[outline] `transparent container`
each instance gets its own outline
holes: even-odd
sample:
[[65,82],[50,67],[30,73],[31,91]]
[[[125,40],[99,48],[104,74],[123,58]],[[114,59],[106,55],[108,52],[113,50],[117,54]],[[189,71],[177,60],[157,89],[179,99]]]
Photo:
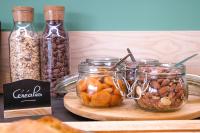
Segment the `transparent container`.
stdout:
[[153,66],[148,68],[148,71],[142,71],[143,69],[137,72],[136,80],[135,80],[133,89],[131,94],[135,100],[139,107],[149,110],[154,111],[174,111],[180,109],[186,102],[188,98],[188,90],[185,73],[185,66],[183,65],[176,67],[172,64],[161,64],[158,66]]
[[128,92],[127,93],[131,91],[133,89],[131,88],[135,80],[137,71],[139,70],[139,71],[143,70],[141,71],[148,71],[148,68],[151,66],[157,66],[159,65],[159,61],[155,59],[138,59],[137,62],[133,63],[132,61],[128,61],[126,62],[126,66],[125,71],[126,71],[125,75],[127,82],[128,80],[127,90]]
[[70,64],[69,41],[67,33],[65,32],[64,25],[64,7],[62,6],[45,6],[44,11],[46,22],[46,27],[41,40],[41,67],[42,79],[45,80],[49,81],[51,85],[51,89],[54,93],[55,87],[58,81],[66,75],[68,75],[70,71]]
[[79,78],[76,86],[77,94],[80,98],[82,104],[91,107],[107,107],[116,106],[121,104],[124,98],[124,92],[126,88],[124,83],[123,82],[123,75],[120,71],[116,70],[110,70],[112,66],[112,59],[106,59],[105,62],[101,60],[97,61],[96,60],[94,65],[94,61],[91,62],[87,60],[86,61],[79,64]]
[[31,79],[40,80],[40,69],[39,42],[39,38],[35,31],[32,23],[33,19],[33,13],[34,11],[32,7],[31,7],[18,6],[13,8],[13,13],[14,27],[9,37],[10,50],[9,55],[10,53],[10,58],[11,80],[14,81],[25,79]]

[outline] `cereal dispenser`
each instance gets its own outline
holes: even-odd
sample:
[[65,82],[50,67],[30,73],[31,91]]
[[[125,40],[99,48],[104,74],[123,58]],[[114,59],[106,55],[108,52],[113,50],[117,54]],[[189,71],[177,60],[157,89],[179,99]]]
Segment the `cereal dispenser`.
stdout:
[[9,38],[10,50],[10,62],[11,76],[11,80],[14,81],[25,79],[31,79],[40,80],[40,68],[39,47],[39,40],[38,36],[34,30],[33,24],[32,23],[33,19],[33,15],[34,9],[31,7],[18,6],[13,8],[13,13],[14,27],[11,33]]
[[44,12],[46,23],[45,31],[43,33],[41,41],[41,67],[42,79],[50,82],[52,91],[54,91],[56,85],[58,80],[64,76],[69,74],[69,42],[68,37],[64,29],[64,7],[62,6],[45,6],[44,8]]

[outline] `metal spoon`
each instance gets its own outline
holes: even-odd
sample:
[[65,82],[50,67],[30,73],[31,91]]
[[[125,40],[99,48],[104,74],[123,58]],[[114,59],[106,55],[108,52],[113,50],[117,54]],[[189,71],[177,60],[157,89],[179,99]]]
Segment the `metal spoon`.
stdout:
[[119,65],[123,62],[129,57],[130,57],[133,63],[136,62],[136,61],[130,49],[128,48],[127,47],[128,54],[118,62],[109,70],[113,70]]

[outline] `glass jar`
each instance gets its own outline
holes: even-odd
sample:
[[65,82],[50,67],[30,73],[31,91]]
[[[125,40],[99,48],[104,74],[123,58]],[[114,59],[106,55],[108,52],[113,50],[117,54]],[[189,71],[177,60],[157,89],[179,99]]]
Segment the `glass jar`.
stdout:
[[140,59],[137,63],[137,70],[140,71],[148,71],[149,68],[154,66],[158,66],[160,64],[159,60],[153,59]]
[[59,80],[55,88],[55,93],[57,97],[62,97],[67,93],[71,92],[75,92],[76,91],[75,87],[76,89],[76,83],[78,80],[78,74],[71,74],[69,75],[64,77]]
[[155,59],[139,59],[138,61],[134,63],[131,61],[127,61],[126,64],[126,70],[125,68],[126,72],[125,74],[126,80],[127,80],[129,84],[127,90],[128,88],[128,92],[132,91],[131,90],[131,87],[134,82],[136,77],[136,73],[137,71],[142,69],[142,71],[143,71],[149,67],[151,66],[155,66],[159,65],[159,61]]
[[33,13],[34,11],[32,7],[28,7],[18,6],[13,8],[13,13],[14,27],[9,37],[10,50],[9,55],[10,53],[10,62],[11,76],[11,80],[14,81],[25,79],[31,79],[40,80],[40,72],[39,43],[39,38],[35,31],[34,30],[32,22],[33,20]]
[[134,98],[139,107],[143,108],[144,109],[155,111],[172,111],[180,109],[186,102],[188,98],[188,89],[185,74],[185,66],[183,65],[176,67],[175,68],[175,64],[161,64],[158,66],[153,66],[148,68],[148,71],[143,71],[143,69],[141,69],[137,72],[136,81],[134,82],[134,86],[132,92]]
[[76,87],[77,91],[77,95],[80,97],[82,104],[91,107],[108,107],[120,105],[122,103],[124,95],[124,92],[126,88],[124,83],[123,82],[123,75],[120,71],[116,70],[111,70],[112,66],[111,64],[113,64],[111,60],[106,60],[103,64],[101,59],[101,62],[95,61],[96,65],[92,63],[87,63],[91,61],[86,60],[86,62],[82,62],[79,66],[78,71],[79,69],[79,79],[78,79]]
[[44,11],[46,22],[46,27],[41,40],[41,67],[42,79],[50,82],[52,91],[54,91],[56,85],[60,78],[64,77],[64,76],[69,74],[70,68],[69,63],[70,59],[69,46],[69,41],[68,36],[64,29],[64,7],[62,6],[45,6]]

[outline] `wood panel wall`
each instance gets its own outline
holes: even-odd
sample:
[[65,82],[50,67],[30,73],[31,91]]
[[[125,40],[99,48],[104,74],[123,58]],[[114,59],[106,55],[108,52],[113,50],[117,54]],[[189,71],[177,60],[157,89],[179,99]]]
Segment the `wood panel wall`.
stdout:
[[[71,53],[71,72],[76,74],[77,70],[77,66],[80,61],[88,57],[101,56],[123,57],[126,53],[126,48],[129,47],[133,52],[136,58],[154,58],[158,59],[163,62],[176,62],[182,59],[195,53],[199,53],[199,55],[186,63],[187,68],[187,72],[200,75],[200,31],[132,31],[86,31],[72,31],[74,32],[69,32]],[[8,40],[9,32],[2,32],[1,36],[2,40],[1,39],[0,68],[0,81],[1,85],[6,82],[10,82],[9,69],[9,61],[8,54],[9,56],[8,44]]]

